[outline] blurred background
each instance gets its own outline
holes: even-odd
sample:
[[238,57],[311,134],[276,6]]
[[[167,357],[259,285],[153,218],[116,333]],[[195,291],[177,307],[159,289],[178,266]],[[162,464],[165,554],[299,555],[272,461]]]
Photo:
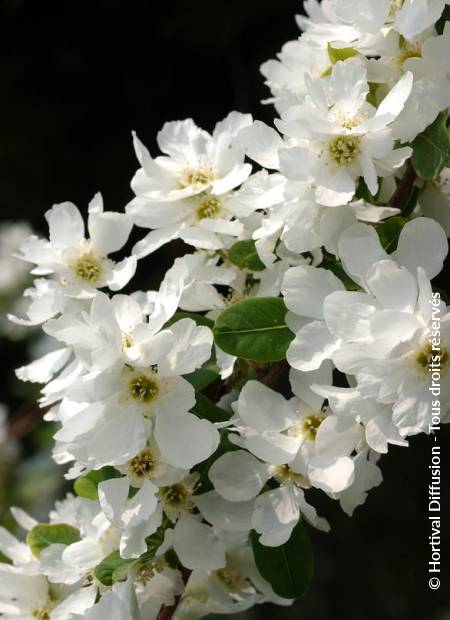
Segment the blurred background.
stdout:
[[[43,422],[35,401],[39,386],[20,384],[12,371],[48,347],[38,331],[18,329],[5,320],[6,311],[20,312],[20,293],[29,282],[27,271],[9,256],[21,238],[32,230],[45,233],[44,212],[54,203],[70,200],[84,210],[96,191],[102,191],[106,209],[121,211],[132,195],[128,184],[137,167],[131,141],[131,129],[135,129],[145,144],[156,154],[155,135],[165,121],[191,117],[208,131],[233,108],[272,123],[272,107],[259,103],[269,95],[258,70],[261,63],[276,54],[284,42],[299,36],[293,15],[302,11],[299,0],[231,0],[213,3],[208,0],[159,2],[148,0],[116,0],[64,1],[0,0],[0,341],[2,388],[0,399],[0,522],[10,525],[7,505],[16,504],[28,509],[37,519],[45,519],[53,500],[71,488],[62,482],[63,473],[50,460],[53,426]],[[330,535],[311,532],[316,558],[316,575],[310,592],[290,610],[263,606],[240,618],[324,620],[450,620],[449,574],[450,563],[443,552],[442,590],[430,593],[427,583],[428,542],[427,491],[431,444],[428,437],[413,439],[411,449],[393,448],[381,462],[385,480],[350,520],[331,501],[317,497],[317,504],[333,525]],[[141,262],[136,287],[157,288],[162,273],[183,250],[182,246],[174,243]],[[445,491],[448,456],[443,450],[443,514],[449,514],[449,495]],[[448,528],[444,525],[442,547],[450,549]],[[449,446],[449,430],[441,431],[441,446]],[[444,287],[449,274],[448,264],[437,285]]]

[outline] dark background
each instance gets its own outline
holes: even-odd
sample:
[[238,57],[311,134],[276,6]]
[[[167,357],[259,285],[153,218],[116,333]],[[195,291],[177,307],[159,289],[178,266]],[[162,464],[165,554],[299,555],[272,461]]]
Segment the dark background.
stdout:
[[[253,113],[255,117],[271,122],[272,109],[259,103],[269,94],[257,69],[262,62],[274,56],[284,42],[299,35],[293,16],[301,10],[298,0],[171,1],[131,0],[50,1],[0,0],[0,216],[2,220],[28,219],[37,230],[46,230],[42,214],[54,203],[70,199],[83,210],[94,193],[101,189],[107,210],[121,210],[132,196],[128,184],[137,167],[131,141],[132,128],[155,154],[155,135],[165,121],[192,117],[201,126],[209,130],[232,109]],[[310,593],[292,609],[264,607],[251,611],[251,618],[301,618],[305,620],[442,620],[450,618],[448,584],[450,560],[444,549],[449,549],[448,519],[444,524],[442,590],[430,593],[427,584],[428,541],[427,492],[431,440],[426,437],[411,440],[411,449],[393,448],[381,462],[386,482],[370,493],[368,501],[350,520],[330,501],[323,502],[322,512],[330,518],[333,528],[329,536],[312,532],[316,558],[316,575]],[[179,249],[170,247],[145,260],[141,277],[154,286]],[[3,381],[12,381],[12,369],[23,353],[19,345],[2,344]],[[443,488],[448,487],[446,446],[450,434],[444,429],[440,436],[443,449]],[[447,491],[442,514],[450,514]],[[445,273],[438,284],[444,285]]]

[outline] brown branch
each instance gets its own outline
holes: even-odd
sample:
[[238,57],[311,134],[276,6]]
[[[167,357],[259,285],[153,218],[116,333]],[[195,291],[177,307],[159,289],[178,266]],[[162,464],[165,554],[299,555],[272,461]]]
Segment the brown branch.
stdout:
[[[157,620],[171,620],[175,613],[182,598],[183,594],[176,596],[175,599],[174,604],[169,606],[163,605],[162,606],[157,617]],[[182,578],[185,585],[189,579],[192,571],[185,568],[181,566],[180,570],[182,574]]]
[[276,387],[283,374],[288,370],[289,366],[286,360],[284,360],[273,364],[269,369],[265,376],[260,379],[260,382],[268,387]]
[[399,209],[402,211],[407,202],[407,201],[411,194],[412,189],[417,178],[417,176],[413,168],[410,160],[407,161],[404,175],[389,202],[389,206],[395,208]]

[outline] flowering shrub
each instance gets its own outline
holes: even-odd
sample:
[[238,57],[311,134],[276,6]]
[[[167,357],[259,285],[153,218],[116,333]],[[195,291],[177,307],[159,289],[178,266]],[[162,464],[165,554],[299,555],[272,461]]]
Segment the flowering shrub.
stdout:
[[[360,0],[355,11],[354,0],[306,0],[306,16],[297,18],[303,34],[262,67],[277,112],[273,128],[233,111],[209,134],[189,120],[166,123],[156,138],[161,154],[155,156],[133,135],[139,167],[131,183],[135,196],[122,213],[105,211],[100,193],[89,204],[87,223],[75,205],[63,202],[47,211],[48,240],[31,235],[21,243],[19,257],[32,266],[33,285],[24,292],[28,303],[24,317],[10,316],[17,325],[38,326],[57,343],[47,355],[16,371],[21,380],[43,384],[40,401],[47,419],[58,423],[53,456],[75,488],[50,514],[48,523],[39,523],[19,509],[11,508],[16,521],[28,532],[24,543],[0,529],[0,550],[11,562],[0,564],[0,616],[28,620],[199,618],[210,613],[235,613],[267,601],[286,606],[305,593],[313,576],[309,526],[328,532],[330,526],[310,502],[309,489],[317,489],[337,502],[349,516],[383,480],[378,461],[391,445],[407,446],[410,435],[431,432],[433,416],[444,420],[450,404],[450,316],[443,294],[429,283],[443,269],[450,231],[448,108],[450,104],[450,12],[444,0]],[[167,271],[158,291],[119,292],[132,281],[138,262],[177,238],[193,248]],[[134,225],[147,231],[128,256],[120,257]],[[439,400],[430,388],[431,370],[439,375]]]

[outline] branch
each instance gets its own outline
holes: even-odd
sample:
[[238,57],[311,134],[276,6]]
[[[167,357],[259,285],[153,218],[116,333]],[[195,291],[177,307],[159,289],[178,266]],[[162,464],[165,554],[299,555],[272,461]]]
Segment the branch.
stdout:
[[[163,605],[162,606],[157,617],[157,620],[171,620],[173,617],[177,609],[183,595],[183,593],[175,597],[174,604],[169,606]],[[187,581],[188,581],[192,571],[183,567],[180,567],[184,584],[186,585]]]
[[288,370],[289,366],[286,360],[284,360],[273,364],[269,369],[265,376],[260,379],[260,382],[264,385],[268,387],[276,387],[283,374]]
[[389,206],[395,208],[399,209],[403,212],[404,208],[407,204],[411,194],[417,176],[413,168],[410,160],[407,161],[404,175],[392,197],[389,202]]

